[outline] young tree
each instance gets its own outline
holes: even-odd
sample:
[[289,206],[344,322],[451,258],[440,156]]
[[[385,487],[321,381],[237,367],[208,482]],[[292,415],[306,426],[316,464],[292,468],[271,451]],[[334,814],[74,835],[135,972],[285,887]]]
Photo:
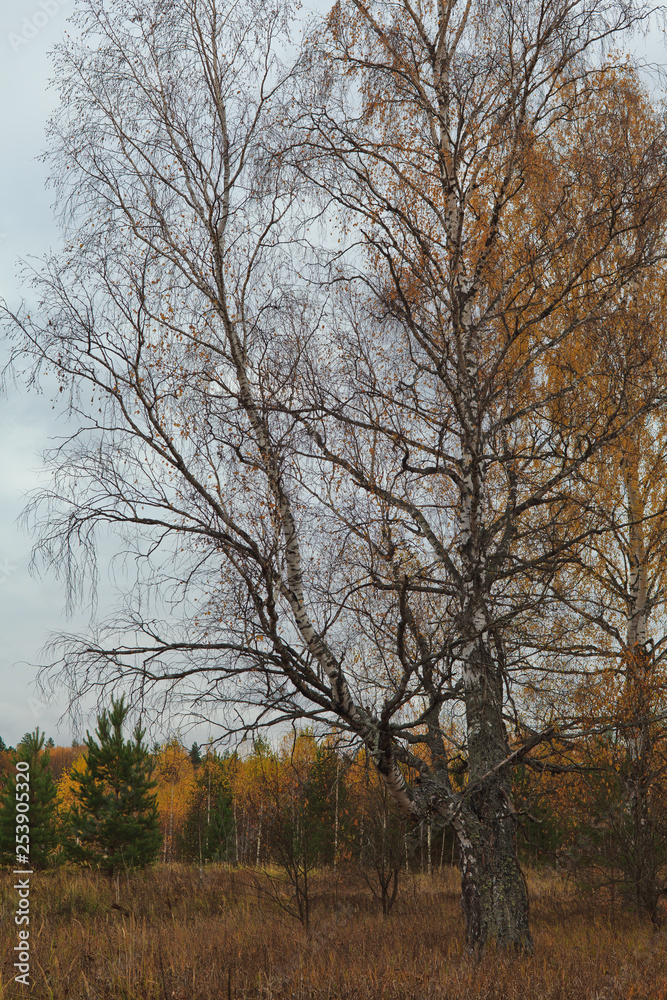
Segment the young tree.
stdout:
[[318,812],[322,781],[322,758],[311,731],[301,730],[285,736],[277,753],[266,746],[256,747],[255,759],[251,760],[249,793],[260,816],[260,829],[263,835],[263,855],[257,849],[255,881],[257,888],[281,907],[284,911],[297,918],[306,930],[310,927],[313,906],[329,878],[322,865],[327,847],[333,848],[333,823],[329,828],[330,837],[322,836],[322,827],[327,825],[327,817]]
[[[32,733],[25,734],[12,755],[12,773],[0,794],[0,861],[15,868],[23,857],[32,869],[43,869],[53,865],[59,846],[56,800],[57,789],[50,769],[49,750],[45,748],[45,735],[37,729]],[[28,829],[17,831],[17,806],[19,788],[16,784],[16,776],[21,773],[20,791],[29,793],[27,799],[23,799],[29,807],[25,815],[28,820]],[[17,837],[19,833],[28,835],[29,841],[24,852],[17,853]],[[29,764],[28,769],[19,771],[16,766],[19,762]]]
[[68,816],[69,835],[68,853],[72,859],[100,870],[110,877],[122,870],[145,867],[157,858],[161,841],[160,826],[155,793],[156,782],[151,778],[152,765],[148,751],[143,742],[143,732],[137,724],[130,741],[124,738],[123,727],[130,708],[121,700],[112,699],[111,711],[103,711],[98,718],[96,739],[88,733],[85,742],[86,751],[85,768],[73,771],[71,776],[75,786],[75,804]]
[[406,842],[406,825],[404,816],[400,816],[383,783],[378,783],[376,774],[369,781],[368,767],[360,767],[364,774],[363,825],[360,831],[358,857],[362,877],[379,903],[384,917],[388,916],[397,898],[400,872],[406,858],[412,851]]
[[[66,220],[66,248],[35,277],[42,302],[37,316],[14,315],[18,357],[54,372],[79,424],[70,442],[53,454],[54,485],[42,498],[41,552],[77,586],[90,563],[96,526],[117,526],[147,565],[136,581],[142,593],[101,634],[65,642],[61,674],[77,692],[134,683],[143,698],[160,685],[226,713],[228,730],[302,718],[348,734],[366,748],[388,791],[410,821],[452,823],[458,839],[467,942],[530,949],[527,894],[516,851],[510,768],[555,733],[554,718],[541,730],[519,729],[512,688],[529,664],[515,635],[535,632],[554,577],[598,522],[566,505],[576,472],[652,406],[663,384],[652,358],[620,370],[608,363],[619,290],[652,263],[656,246],[634,239],[639,220],[662,195],[662,175],[632,166],[623,175],[617,149],[594,144],[587,120],[591,58],[642,12],[627,3],[506,0],[499,4],[337,3],[290,71],[275,54],[292,11],[288,4],[227,5],[219,0],[112,0],[104,5],[85,0],[78,15],[81,36],[60,46],[57,67],[62,104],[50,130],[55,172]],[[314,250],[316,216],[335,237]],[[622,179],[611,196],[600,180],[611,172]],[[464,767],[468,778],[459,788],[450,773]],[[511,748],[506,725],[520,732]],[[408,786],[406,767],[421,778]]]

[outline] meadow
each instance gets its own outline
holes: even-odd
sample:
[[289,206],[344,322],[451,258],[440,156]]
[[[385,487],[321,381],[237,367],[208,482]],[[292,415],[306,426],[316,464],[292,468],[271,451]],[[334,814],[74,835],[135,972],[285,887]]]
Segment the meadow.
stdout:
[[113,880],[82,871],[64,870],[33,875],[31,890],[31,983],[27,988],[13,981],[16,894],[10,874],[4,876],[0,900],[3,954],[0,999],[28,996],[48,1000],[351,1000],[667,1000],[667,933],[653,929],[599,893],[592,894],[559,875],[528,872],[535,953],[532,957],[496,954],[491,949],[478,961],[466,952],[458,896],[458,874],[450,867],[432,876],[404,876],[391,916],[383,920],[375,898],[352,869],[320,873],[312,887],[315,895],[311,924],[307,931],[265,895],[258,872],[217,866],[199,867],[173,864]]

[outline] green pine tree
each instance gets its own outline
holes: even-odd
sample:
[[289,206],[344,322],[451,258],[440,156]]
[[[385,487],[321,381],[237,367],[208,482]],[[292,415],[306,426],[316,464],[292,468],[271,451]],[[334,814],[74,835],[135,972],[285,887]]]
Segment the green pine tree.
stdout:
[[[23,860],[28,862],[27,866],[35,870],[43,869],[53,864],[56,859],[59,845],[57,824],[56,789],[49,763],[49,751],[44,749],[45,735],[37,729],[32,733],[26,733],[12,755],[12,776],[5,784],[0,795],[0,862],[15,866]],[[28,809],[21,813],[29,820],[27,830],[17,828],[17,792],[20,800],[28,804]],[[21,850],[17,852],[17,836],[23,838],[27,832],[28,842],[21,842],[30,849],[27,855]],[[19,780],[19,787],[15,786],[18,772],[26,776],[27,781]],[[30,767],[26,770],[16,769],[17,763],[27,763]]]
[[202,763],[201,751],[199,745],[194,741],[188,755],[190,760],[192,764],[195,769]]
[[148,750],[143,742],[143,731],[137,725],[131,739],[125,741],[122,729],[130,708],[121,700],[112,700],[111,712],[104,710],[98,718],[96,739],[88,733],[85,741],[86,753],[86,768],[76,776],[75,805],[69,815],[70,840],[67,852],[72,859],[100,870],[110,877],[121,870],[144,867],[154,861],[159,853],[161,838],[156,796],[153,791],[157,784],[152,778],[152,764]]

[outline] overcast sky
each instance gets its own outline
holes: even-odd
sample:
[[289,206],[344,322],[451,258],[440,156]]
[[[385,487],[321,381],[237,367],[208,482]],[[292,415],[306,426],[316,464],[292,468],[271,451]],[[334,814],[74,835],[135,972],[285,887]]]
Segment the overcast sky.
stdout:
[[[63,616],[64,594],[60,584],[48,575],[40,580],[29,574],[31,538],[16,525],[28,492],[40,482],[40,454],[63,425],[48,399],[9,388],[0,401],[0,735],[7,744],[14,744],[24,733],[38,725],[58,743],[71,743],[72,731],[69,721],[58,722],[65,709],[64,697],[48,706],[32,688],[42,649],[51,631],[86,627],[83,614],[68,622]],[[17,305],[21,297],[17,259],[43,255],[58,242],[49,193],[46,189],[46,167],[37,158],[44,145],[44,127],[56,97],[46,86],[50,75],[49,50],[67,28],[67,21],[76,0],[0,0],[0,291],[10,305]],[[645,40],[636,40],[633,47],[650,61],[662,64],[666,61],[663,32],[656,27]]]
[[[0,676],[0,733],[6,744],[13,744],[37,724],[58,742],[71,743],[71,728],[67,722],[57,724],[65,704],[46,706],[31,687],[41,649],[50,631],[63,627],[64,593],[52,579],[35,580],[28,572],[32,539],[15,525],[28,493],[39,481],[40,455],[54,429],[54,413],[48,400],[9,389],[0,400]],[[72,0],[0,0],[0,129],[2,156],[0,163],[0,295],[12,306],[20,300],[17,259],[42,254],[57,241],[49,192],[45,188],[45,166],[36,160],[44,144],[44,127],[55,98],[46,86],[51,71],[47,52],[62,33],[73,6]]]

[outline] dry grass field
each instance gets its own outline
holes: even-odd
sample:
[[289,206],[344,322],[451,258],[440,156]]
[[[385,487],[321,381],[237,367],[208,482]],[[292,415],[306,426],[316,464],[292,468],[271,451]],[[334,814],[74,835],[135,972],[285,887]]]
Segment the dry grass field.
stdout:
[[116,886],[88,874],[64,871],[33,876],[31,890],[31,986],[13,983],[16,895],[10,875],[4,875],[1,899],[3,958],[0,999],[31,996],[52,1000],[289,1000],[617,1000],[667,1000],[667,933],[656,933],[629,914],[611,913],[608,900],[583,894],[559,878],[529,874],[535,953],[533,958],[486,954],[480,962],[465,954],[455,872],[431,879],[405,877],[392,914],[384,921],[371,894],[351,872],[322,878],[309,932],[259,893],[250,873],[211,867],[203,871],[174,865],[122,879]]

